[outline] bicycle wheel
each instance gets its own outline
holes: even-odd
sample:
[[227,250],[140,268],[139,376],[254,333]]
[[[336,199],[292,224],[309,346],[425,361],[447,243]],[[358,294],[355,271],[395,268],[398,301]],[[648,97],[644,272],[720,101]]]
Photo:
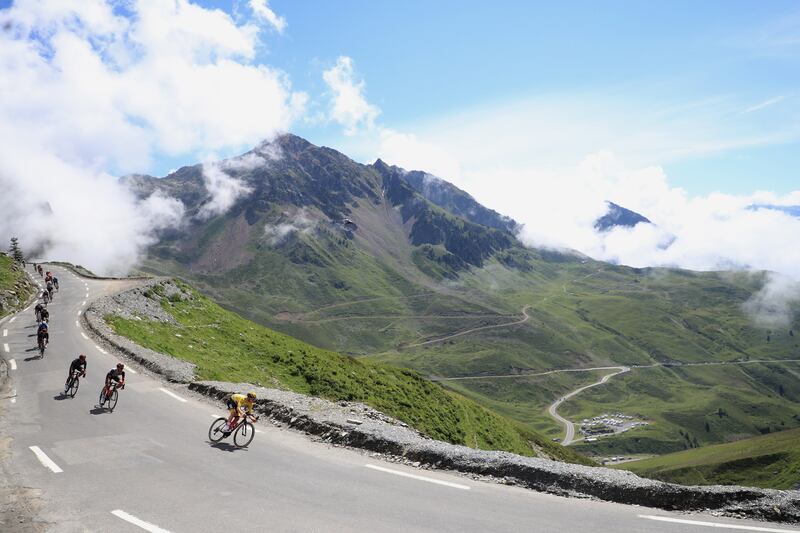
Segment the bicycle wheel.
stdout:
[[218,442],[224,438],[224,433],[222,430],[226,423],[226,419],[221,417],[213,421],[209,429],[208,436],[210,441],[215,443]]
[[44,356],[45,350],[45,342],[40,340],[38,343],[39,344],[40,358]]
[[236,429],[234,436],[234,444],[238,447],[247,447],[252,442],[255,432],[255,428],[250,422],[244,421]]
[[78,390],[79,386],[79,380],[77,377],[72,379],[70,384],[69,387],[68,394],[73,398],[74,398]]
[[98,405],[102,408],[105,403],[107,399],[105,393],[104,395],[105,390],[103,387],[100,392],[99,401]]
[[113,411],[116,406],[118,398],[118,392],[116,388],[114,388],[112,392],[108,401],[109,401],[109,408],[112,413]]

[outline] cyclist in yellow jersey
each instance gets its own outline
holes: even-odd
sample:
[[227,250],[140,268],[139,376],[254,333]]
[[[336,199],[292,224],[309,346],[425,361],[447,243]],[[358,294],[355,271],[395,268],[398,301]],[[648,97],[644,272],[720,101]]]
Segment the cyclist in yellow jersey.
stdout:
[[248,392],[247,395],[241,394],[232,394],[226,403],[227,407],[230,411],[230,415],[227,421],[227,426],[226,431],[230,428],[235,426],[239,417],[248,414],[252,414],[256,398],[256,394],[253,392]]

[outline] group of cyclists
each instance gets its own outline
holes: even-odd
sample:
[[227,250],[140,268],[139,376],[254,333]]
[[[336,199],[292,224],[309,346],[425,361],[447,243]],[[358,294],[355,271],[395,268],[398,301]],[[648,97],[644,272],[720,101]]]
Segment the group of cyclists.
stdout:
[[[52,272],[43,270],[42,266],[33,263],[34,271],[44,278],[45,286],[41,295],[41,301],[36,304],[34,309],[37,326],[37,343],[42,357],[50,339],[49,330],[50,313],[46,305],[53,301],[53,293],[59,289],[58,278]],[[115,390],[125,388],[125,377],[124,364],[120,362],[106,374],[104,386],[101,395],[107,398]],[[70,363],[64,391],[65,395],[77,379],[86,376],[87,358],[85,354],[81,354]]]
[[[49,341],[49,329],[48,325],[50,317],[47,304],[53,301],[53,292],[58,290],[58,279],[49,271],[44,271],[41,265],[33,264],[34,270],[44,278],[46,284],[41,296],[42,301],[37,303],[34,309],[37,325],[37,343],[42,355]],[[229,411],[229,415],[223,426],[219,429],[223,437],[228,437],[239,425],[239,421],[248,419],[257,420],[253,413],[255,402],[257,398],[256,393],[251,391],[246,394],[233,394],[227,399],[226,406]],[[120,362],[106,374],[104,386],[101,393],[101,407],[104,399],[108,399],[114,391],[125,388],[125,377],[124,364]],[[86,376],[87,368],[87,358],[85,354],[80,354],[70,364],[64,390],[64,395],[76,384],[76,380]]]

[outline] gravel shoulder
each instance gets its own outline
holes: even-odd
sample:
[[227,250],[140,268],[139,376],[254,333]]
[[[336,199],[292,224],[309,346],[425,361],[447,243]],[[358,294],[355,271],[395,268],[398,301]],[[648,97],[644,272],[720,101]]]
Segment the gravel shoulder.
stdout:
[[195,365],[142,347],[114,333],[101,317],[111,314],[137,319],[167,321],[174,319],[143,294],[156,282],[171,290],[164,279],[140,280],[138,286],[98,300],[89,307],[82,317],[88,329],[108,346],[170,381],[188,384],[189,389],[220,402],[234,392],[255,389],[259,397],[256,410],[277,424],[298,430],[332,444],[366,450],[394,461],[401,461],[416,467],[444,469],[564,496],[587,497],[613,502],[672,510],[713,512],[722,515],[794,523],[800,522],[800,491],[782,491],[734,486],[680,486],[639,477],[629,472],[599,467],[590,467],[537,458],[524,457],[505,452],[477,450],[430,439],[402,423],[363,404],[352,402],[335,402],[286,391],[243,384],[195,380]]

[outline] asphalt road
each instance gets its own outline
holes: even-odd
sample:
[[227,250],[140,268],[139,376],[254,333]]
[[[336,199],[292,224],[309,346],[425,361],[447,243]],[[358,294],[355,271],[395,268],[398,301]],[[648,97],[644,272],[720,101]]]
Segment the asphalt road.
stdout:
[[[104,375],[119,360],[99,347],[79,325],[79,314],[93,298],[116,291],[125,282],[86,280],[54,266],[62,287],[51,306],[51,343],[43,360],[36,356],[32,308],[0,322],[2,355],[9,363],[9,380],[0,396],[0,429],[6,448],[2,458],[5,482],[27,488],[36,512],[35,521],[8,526],[11,532],[42,525],[44,530],[62,532],[381,531],[572,531],[581,527],[597,532],[701,532],[733,524],[741,531],[798,531],[790,527],[702,515],[673,514],[653,509],[547,495],[519,488],[480,482],[450,473],[426,471],[382,462],[363,453],[314,442],[295,432],[259,424],[259,431],[249,449],[234,449],[226,444],[214,446],[207,441],[208,424],[223,410],[181,387],[168,385],[131,364],[137,374],[130,373],[113,414],[95,407]],[[88,373],[74,399],[61,396],[69,362],[81,352],[88,356]]]

